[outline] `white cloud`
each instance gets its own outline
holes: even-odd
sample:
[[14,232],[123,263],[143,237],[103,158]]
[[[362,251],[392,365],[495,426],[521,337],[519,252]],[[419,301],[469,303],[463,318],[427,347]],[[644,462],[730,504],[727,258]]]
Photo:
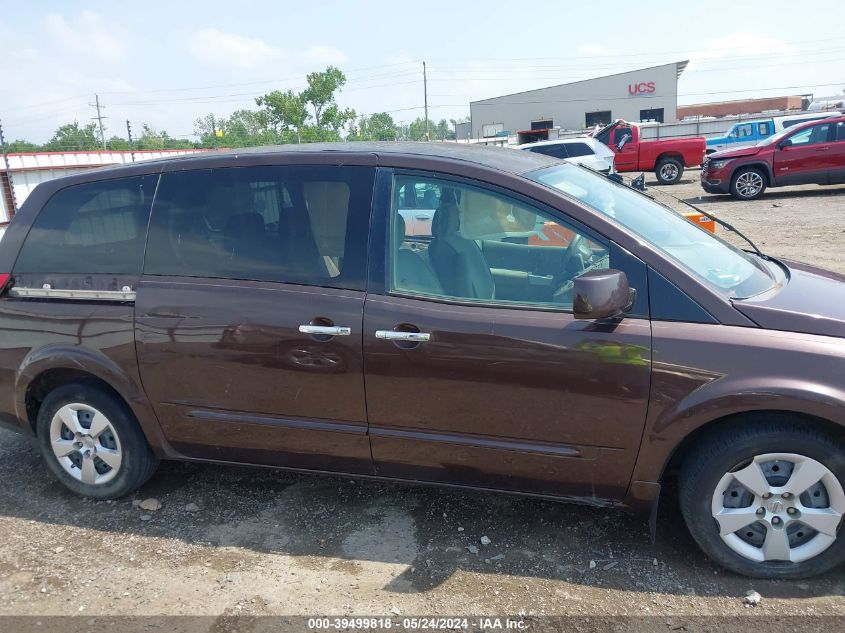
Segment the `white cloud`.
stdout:
[[123,28],[107,22],[97,13],[90,11],[85,11],[70,20],[59,14],[48,14],[44,21],[44,26],[52,44],[61,50],[78,54],[84,57],[89,57],[100,63],[112,63],[125,61],[128,56],[128,36]]
[[335,48],[327,46],[311,46],[299,55],[301,61],[312,65],[319,66],[337,65],[345,63],[347,59],[346,55],[341,51]]
[[204,63],[244,68],[253,68],[269,62],[277,61],[286,57],[286,52],[281,49],[270,45],[260,38],[253,38],[231,33],[227,33],[211,28],[206,28],[193,33],[190,38],[189,50],[194,59]]

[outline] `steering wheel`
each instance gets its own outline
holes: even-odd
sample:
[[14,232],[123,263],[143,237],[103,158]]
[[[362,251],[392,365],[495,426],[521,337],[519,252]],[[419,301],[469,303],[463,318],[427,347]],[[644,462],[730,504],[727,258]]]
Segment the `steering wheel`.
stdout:
[[553,301],[561,301],[561,299],[572,286],[572,279],[567,277],[567,269],[575,253],[582,249],[585,243],[585,238],[579,234],[575,234],[561,258],[560,271],[554,282],[554,286],[558,289],[553,294]]

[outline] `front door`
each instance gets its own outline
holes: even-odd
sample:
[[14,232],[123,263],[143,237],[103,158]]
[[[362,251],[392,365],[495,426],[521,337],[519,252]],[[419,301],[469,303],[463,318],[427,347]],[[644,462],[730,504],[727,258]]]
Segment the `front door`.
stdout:
[[[392,206],[385,292],[368,295],[364,320],[364,347],[371,440],[376,473],[386,476],[525,491],[532,493],[605,499],[620,496],[628,485],[647,409],[651,358],[650,324],[646,317],[605,324],[575,320],[572,313],[572,279],[588,269],[609,267],[610,244],[552,213],[487,187],[432,175],[395,175],[393,189],[421,181],[438,190],[439,203],[430,239],[409,235],[403,230],[399,208]],[[646,289],[641,287],[642,307],[648,304]]]
[[[610,148],[616,153],[615,161],[615,165],[618,171],[632,171],[638,169],[638,144],[634,142],[635,131],[630,127],[618,126],[613,129]],[[622,144],[622,148],[618,149],[620,144]]]
[[141,377],[168,440],[182,454],[193,457],[350,472],[370,472],[371,464],[366,428],[361,339],[367,231],[374,169],[363,167],[260,166],[163,173],[153,210],[143,275],[136,297],[136,341]]
[[828,139],[835,130],[835,125],[828,123],[818,123],[796,132],[779,143],[774,153],[774,176],[778,185],[792,185],[812,183],[826,185],[829,181],[829,171],[831,167],[831,144]]

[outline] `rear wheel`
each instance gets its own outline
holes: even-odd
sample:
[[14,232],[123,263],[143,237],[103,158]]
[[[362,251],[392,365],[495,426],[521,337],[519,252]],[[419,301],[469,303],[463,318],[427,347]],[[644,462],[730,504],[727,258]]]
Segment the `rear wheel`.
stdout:
[[682,511],[689,530],[702,549],[718,563],[731,570],[750,577],[803,578],[827,571],[845,560],[845,541],[840,530],[845,507],[845,444],[788,416],[774,414],[745,419],[742,429],[724,431],[705,440],[682,468],[679,490]]
[[75,493],[99,499],[113,499],[129,494],[146,482],[156,469],[158,463],[132,413],[122,401],[110,392],[89,384],[69,384],[49,392],[39,409],[36,425],[40,448],[49,468],[62,484]]
[[682,162],[675,158],[664,158],[659,160],[656,166],[655,171],[656,176],[660,184],[668,185],[677,183],[682,177],[684,170],[684,166]]
[[743,200],[752,200],[760,197],[766,189],[766,180],[764,174],[756,168],[740,168],[734,174],[731,181],[730,192],[735,198]]

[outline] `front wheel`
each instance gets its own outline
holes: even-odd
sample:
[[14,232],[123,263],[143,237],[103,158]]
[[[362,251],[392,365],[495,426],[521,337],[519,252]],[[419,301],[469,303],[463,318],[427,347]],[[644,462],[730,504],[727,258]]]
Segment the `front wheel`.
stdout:
[[682,177],[684,170],[684,166],[682,162],[675,158],[662,158],[657,164],[655,170],[655,174],[659,183],[663,185],[669,185],[677,183]]
[[802,420],[769,413],[736,421],[743,426],[730,431],[726,429],[705,439],[682,467],[679,483],[681,509],[690,532],[704,552],[724,567],[749,577],[790,579],[809,577],[829,570],[845,560],[845,542],[840,529],[845,509],[845,443],[805,425]]
[[736,198],[742,200],[752,200],[760,197],[765,190],[766,186],[765,176],[758,170],[754,168],[740,168],[734,174],[731,181],[730,190],[731,194]]

